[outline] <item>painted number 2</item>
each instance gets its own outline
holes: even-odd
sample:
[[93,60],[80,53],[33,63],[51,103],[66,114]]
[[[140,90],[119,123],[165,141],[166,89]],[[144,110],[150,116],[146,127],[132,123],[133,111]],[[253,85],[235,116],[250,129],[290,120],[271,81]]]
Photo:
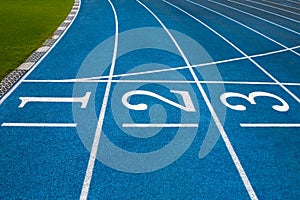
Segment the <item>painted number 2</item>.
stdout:
[[135,105],[133,105],[128,102],[128,98],[133,95],[144,95],[153,97],[158,99],[166,103],[183,110],[189,112],[194,112],[196,111],[194,107],[193,103],[189,94],[188,91],[184,91],[170,90],[170,92],[177,94],[178,94],[182,97],[184,105],[181,105],[168,99],[157,94],[153,92],[142,90],[133,90],[135,91],[130,91],[124,94],[122,98],[122,103],[128,108],[134,110],[145,110],[149,107],[147,105],[143,103]]
[[220,98],[221,102],[226,106],[234,110],[242,111],[246,110],[246,107],[243,105],[232,105],[227,102],[227,99],[236,97],[237,98],[241,98],[246,100],[252,104],[256,104],[255,99],[257,97],[269,97],[274,98],[278,100],[283,104],[281,105],[273,105],[272,108],[277,111],[281,112],[285,112],[289,110],[289,106],[286,101],[276,95],[266,92],[256,91],[258,92],[253,92],[249,94],[249,96],[244,95],[239,93],[232,92],[228,92],[221,95]]

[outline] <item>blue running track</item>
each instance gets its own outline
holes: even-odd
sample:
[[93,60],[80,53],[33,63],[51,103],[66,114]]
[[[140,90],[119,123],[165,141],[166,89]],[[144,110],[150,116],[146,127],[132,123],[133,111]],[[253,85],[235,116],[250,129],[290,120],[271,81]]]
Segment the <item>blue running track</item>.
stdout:
[[72,25],[47,56],[35,66],[5,95],[0,100],[0,199],[241,199],[300,199],[300,0],[294,0],[91,0],[81,0],[79,13]]

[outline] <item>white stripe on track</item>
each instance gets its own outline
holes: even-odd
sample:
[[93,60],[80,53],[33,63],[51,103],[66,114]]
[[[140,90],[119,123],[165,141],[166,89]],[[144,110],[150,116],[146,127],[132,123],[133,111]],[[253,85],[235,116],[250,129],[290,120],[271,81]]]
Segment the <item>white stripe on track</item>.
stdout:
[[287,0],[285,1],[291,2],[296,4],[300,4],[300,2],[291,0]]
[[[112,80],[109,82],[116,83],[142,83],[140,82],[147,83],[172,83],[177,84],[175,83],[182,84],[193,84],[197,83],[196,81],[178,80],[159,80],[147,79],[141,80],[137,79],[127,80],[122,80],[118,79],[116,80]],[[248,81],[199,81],[200,84],[230,84],[249,85],[278,85],[277,83],[273,82],[260,82],[252,81],[254,82]],[[29,80],[25,82],[34,83],[66,83],[62,80]],[[109,81],[107,80],[76,80],[72,82],[87,83],[106,83]],[[300,83],[282,83],[283,85],[290,86],[300,86]]]
[[262,0],[262,1],[271,3],[272,4],[273,4],[285,7],[294,9],[299,10],[300,10],[299,8],[292,7],[287,5],[274,2],[266,0]]
[[112,82],[111,82],[114,71],[116,61],[118,45],[118,19],[116,11],[114,6],[110,0],[108,0],[108,1],[112,8],[114,14],[115,22],[115,41],[113,54],[112,59],[111,68],[109,74],[105,91],[99,117],[95,134],[90,155],[86,172],[84,181],[81,192],[80,199],[81,200],[86,200],[88,196],[90,186],[94,168],[96,156],[97,156],[98,149],[102,130],[103,123],[106,111],[107,104],[109,97],[111,85]]
[[284,48],[299,56],[300,56],[300,54],[297,52],[291,49],[290,49],[286,46],[264,34],[244,24],[228,16],[214,10],[204,6],[198,3],[194,2],[190,0],[186,0],[186,1],[191,3],[193,4],[201,7],[217,14],[234,22],[256,33],[278,45],[279,45]]
[[198,127],[198,124],[122,124],[122,127],[127,128],[194,128]]
[[64,127],[75,127],[78,125],[75,123],[2,123],[1,126],[4,127],[51,127],[55,128]]
[[290,32],[294,33],[298,35],[300,35],[300,33],[296,31],[291,29],[284,26],[263,18],[252,14],[241,10],[225,4],[211,0],[207,0],[210,2],[221,5],[228,8],[232,9],[245,14],[261,20],[276,26],[286,30]]
[[269,4],[262,3],[250,0],[246,0],[246,1],[261,5],[272,8],[286,12],[291,13],[296,15],[300,15],[300,13],[297,13],[292,11],[277,7],[269,5]]
[[200,83],[199,82],[198,78],[190,64],[187,58],[178,44],[176,40],[163,23],[150,9],[138,0],[135,0],[139,3],[150,13],[151,13],[164,29],[174,43],[185,62],[188,67],[189,65],[189,69],[194,79],[197,83],[198,88],[204,99],[216,124],[219,130],[225,144],[234,163],[246,188],[249,195],[252,200],[257,199],[257,197],[247,176],[238,158],[224,129],[213,107],[210,102],[208,97],[204,89]]
[[273,15],[277,16],[278,17],[286,19],[290,21],[297,22],[295,23],[300,23],[300,21],[284,16],[279,14],[275,13],[262,9],[252,6],[251,6],[247,4],[241,3],[236,1],[230,0],[226,0],[228,1],[236,4],[243,5],[243,6],[251,8],[257,10]]
[[300,126],[300,124],[296,124],[282,123],[267,123],[269,124],[263,123],[240,123],[241,128],[242,127],[249,128],[299,128]]

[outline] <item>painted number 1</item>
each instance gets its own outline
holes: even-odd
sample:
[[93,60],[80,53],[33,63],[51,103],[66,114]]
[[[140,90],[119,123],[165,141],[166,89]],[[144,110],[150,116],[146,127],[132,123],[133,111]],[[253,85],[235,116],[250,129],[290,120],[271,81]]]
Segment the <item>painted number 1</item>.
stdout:
[[285,112],[289,110],[289,106],[286,101],[276,95],[266,92],[256,91],[258,92],[253,92],[249,94],[249,96],[244,95],[239,93],[232,92],[228,92],[221,95],[220,98],[221,102],[226,106],[234,110],[242,111],[246,110],[246,107],[243,105],[232,105],[227,102],[227,99],[230,98],[241,98],[246,100],[252,104],[256,104],[255,99],[257,97],[269,97],[274,98],[278,100],[283,104],[281,105],[273,105],[272,108],[277,111],[281,112]]

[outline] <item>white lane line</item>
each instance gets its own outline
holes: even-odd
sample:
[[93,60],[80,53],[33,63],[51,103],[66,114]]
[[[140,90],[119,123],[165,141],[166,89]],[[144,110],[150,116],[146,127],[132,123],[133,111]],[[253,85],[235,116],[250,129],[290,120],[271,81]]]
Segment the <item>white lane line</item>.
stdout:
[[291,2],[296,4],[300,4],[300,2],[291,0],[287,0],[285,1]]
[[[141,82],[146,83],[169,83],[188,84],[194,84],[198,82],[191,80],[192,81],[184,80],[160,80],[146,79],[142,80],[134,79],[132,80],[111,80],[111,82],[116,83],[137,83]],[[236,81],[199,81],[200,84],[230,84],[249,85],[278,85],[277,83],[273,82],[264,82]],[[64,80],[60,81],[61,80],[30,80],[34,83],[64,83]],[[105,80],[76,80],[73,82],[92,83],[106,83],[109,81]],[[300,83],[282,83],[283,85],[288,86],[300,86]]]
[[290,32],[294,33],[298,35],[300,35],[300,33],[296,31],[291,29],[284,26],[263,18],[252,14],[248,12],[243,11],[241,10],[228,5],[221,3],[211,0],[207,0],[210,2],[221,5],[225,7],[229,8],[233,10],[235,10],[241,13],[244,13],[245,14],[261,20],[276,26],[286,30]]
[[272,8],[286,12],[291,13],[296,15],[300,15],[300,13],[297,13],[292,11],[277,7],[269,5],[270,4],[261,3],[254,1],[250,0],[246,0],[246,1],[251,2],[253,3],[262,5],[268,7]]
[[281,123],[240,123],[241,128],[242,127],[251,128],[299,128],[300,126],[300,124]]
[[4,127],[51,127],[55,128],[64,127],[75,127],[78,125],[75,123],[2,123],[1,126]]
[[259,35],[260,35],[276,44],[277,44],[286,49],[290,49],[288,50],[295,54],[299,56],[300,56],[300,54],[297,52],[288,48],[288,47],[273,39],[258,31],[238,21],[228,16],[214,10],[204,6],[198,3],[194,2],[190,0],[186,0],[186,1],[191,3],[195,5],[203,8],[210,11],[215,13],[240,25],[258,34]]
[[189,68],[190,72],[194,79],[197,83],[198,88],[207,105],[212,116],[219,130],[225,144],[234,163],[238,171],[247,191],[251,199],[254,200],[258,199],[248,178],[239,160],[237,155],[234,150],[228,137],[213,107],[211,104],[209,99],[204,89],[200,83],[199,82],[198,78],[185,55],[182,50],[173,36],[166,27],[160,19],[146,6],[138,0],[135,0],[139,3],[150,13],[151,13],[164,29],[171,39],[177,48],[180,53],[186,64]]
[[[41,82],[39,83],[48,82],[56,82],[60,83],[67,82],[94,82],[92,81],[97,82],[97,81],[102,82],[106,82],[107,77],[109,76],[97,76],[99,77],[82,78],[76,79],[72,79],[52,80],[33,80],[27,79],[29,80],[23,80],[23,82]],[[180,70],[189,68],[189,66],[181,66],[179,67],[169,68],[167,69],[153,70],[138,72],[129,73],[125,74],[121,74],[113,75],[112,77],[114,78],[132,76],[150,74],[165,72]],[[224,60],[200,64],[191,65],[190,67],[195,68],[203,67],[207,66],[220,64],[237,61],[249,59],[246,57],[237,57],[239,58],[235,58]],[[250,58],[254,58],[266,56],[280,53],[288,51],[299,48],[300,46],[296,46],[290,48],[279,50],[263,53],[249,56]],[[106,79],[104,80],[98,80],[100,79]]]
[[252,55],[248,57],[253,58],[254,58],[266,56],[280,53],[296,49],[300,47],[300,46],[297,46],[289,48],[286,49],[273,51],[265,53],[258,54],[256,55]]
[[45,58],[59,42],[68,31],[77,17],[78,14],[81,8],[81,1],[79,1],[79,8],[76,13],[75,16],[72,21],[66,29],[57,40],[45,54],[34,64],[29,71],[25,73],[21,79],[17,81],[13,87],[9,89],[5,95],[0,99],[0,106],[14,91],[22,82],[24,80],[29,76],[32,72]]
[[294,9],[299,10],[300,10],[300,9],[296,8],[297,7],[292,7],[287,5],[274,2],[265,0],[261,0],[265,2],[266,2],[277,5],[285,7]]
[[198,127],[198,124],[128,124],[124,123],[126,124],[122,124],[122,127],[129,128],[161,128],[159,127],[164,128],[191,128]]
[[298,23],[300,23],[300,21],[284,16],[279,14],[275,13],[262,9],[252,6],[251,6],[247,4],[242,3],[235,1],[231,0],[227,0],[227,1],[241,5],[243,5],[243,6],[258,10],[266,13],[280,17],[288,20],[291,21]]
[[243,56],[248,58],[249,62],[250,61],[264,73],[275,82],[299,103],[300,103],[300,99],[286,87],[274,77],[261,66],[244,52],[239,48],[223,36],[212,28],[194,16],[182,9],[164,0],[162,0],[177,9],[189,16],[201,24],[214,33],[221,38],[230,45],[243,55]]
[[97,124],[97,125],[90,155],[86,172],[83,184],[80,196],[80,200],[86,200],[88,196],[90,186],[94,168],[95,161],[97,154],[99,146],[100,138],[101,136],[103,123],[106,111],[107,104],[109,97],[111,85],[112,84],[111,82],[116,62],[118,45],[118,36],[119,32],[118,27],[118,17],[114,6],[111,0],[108,0],[109,3],[113,11],[115,20],[115,40],[113,53],[111,67],[109,74],[108,80],[105,91],[99,117]]

